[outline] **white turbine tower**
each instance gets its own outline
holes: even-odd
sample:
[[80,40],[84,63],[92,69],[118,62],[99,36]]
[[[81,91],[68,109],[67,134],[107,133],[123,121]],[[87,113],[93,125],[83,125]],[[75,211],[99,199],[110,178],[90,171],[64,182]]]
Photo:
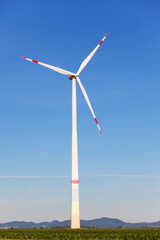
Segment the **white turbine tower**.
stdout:
[[34,60],[28,58],[22,57],[23,58],[29,61],[36,63],[60,73],[65,75],[69,75],[69,80],[72,80],[72,173],[71,186],[72,190],[71,209],[71,228],[80,228],[80,220],[79,201],[79,187],[78,166],[78,153],[77,132],[77,112],[76,91],[76,79],[80,87],[88,105],[97,125],[98,128],[102,136],[102,133],[95,115],[90,102],[87,94],[80,80],[79,75],[81,72],[91,59],[102,43],[105,39],[107,37],[108,33],[105,36],[92,52],[89,55],[81,64],[77,73],[73,73],[57,67],[47,64]]

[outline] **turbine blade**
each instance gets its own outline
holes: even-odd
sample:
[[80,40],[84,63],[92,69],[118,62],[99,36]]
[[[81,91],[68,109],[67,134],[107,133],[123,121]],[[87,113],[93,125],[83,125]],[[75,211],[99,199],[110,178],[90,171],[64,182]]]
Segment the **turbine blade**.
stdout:
[[102,43],[105,39],[107,37],[108,33],[107,33],[103,39],[101,41],[96,47],[89,55],[82,63],[80,66],[79,71],[78,69],[77,75],[81,74],[80,73],[88,63],[91,59]]
[[80,77],[76,77],[78,83],[81,89],[87,103],[93,116],[99,130],[101,135],[102,135],[102,133],[99,125],[93,110],[90,102],[87,94],[79,78]]
[[51,65],[47,64],[34,60],[27,58],[21,56],[21,58],[25,59],[32,62],[36,63],[48,68],[60,73],[66,75],[76,75],[76,74],[65,70]]

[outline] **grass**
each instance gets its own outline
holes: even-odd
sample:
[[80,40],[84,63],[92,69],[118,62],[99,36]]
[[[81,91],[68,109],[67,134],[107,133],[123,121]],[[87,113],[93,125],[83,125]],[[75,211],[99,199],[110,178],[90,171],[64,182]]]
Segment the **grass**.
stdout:
[[160,240],[160,229],[78,229],[56,229],[52,228],[54,229],[1,229],[0,232],[0,239],[7,240],[7,239],[28,240],[100,240],[98,239],[105,240],[156,240]]

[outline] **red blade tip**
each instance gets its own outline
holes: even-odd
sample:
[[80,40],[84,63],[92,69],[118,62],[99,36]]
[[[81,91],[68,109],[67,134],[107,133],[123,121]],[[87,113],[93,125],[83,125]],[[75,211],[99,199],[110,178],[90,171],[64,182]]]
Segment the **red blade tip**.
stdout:
[[107,37],[109,33],[108,33],[104,36]]
[[101,136],[103,136],[101,130],[100,132]]
[[25,57],[21,56],[20,55],[21,58],[26,59]]

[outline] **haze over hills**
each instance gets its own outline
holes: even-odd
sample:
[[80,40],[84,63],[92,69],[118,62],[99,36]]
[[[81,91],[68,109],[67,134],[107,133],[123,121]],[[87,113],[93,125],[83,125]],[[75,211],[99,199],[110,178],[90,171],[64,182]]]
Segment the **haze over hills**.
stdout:
[[[94,228],[92,227],[99,228],[119,228],[117,227],[126,228],[131,228],[140,227],[138,228],[145,227],[155,227],[159,228],[160,226],[160,221],[156,222],[151,222],[131,223],[127,223],[118,219],[109,218],[103,217],[103,218],[88,220],[82,220],[80,221],[81,225],[81,227],[85,227]],[[0,223],[0,228],[41,228],[66,227],[70,227],[70,220],[62,221],[57,221],[55,220],[51,222],[42,222],[38,223],[21,221],[15,221],[4,223]]]

